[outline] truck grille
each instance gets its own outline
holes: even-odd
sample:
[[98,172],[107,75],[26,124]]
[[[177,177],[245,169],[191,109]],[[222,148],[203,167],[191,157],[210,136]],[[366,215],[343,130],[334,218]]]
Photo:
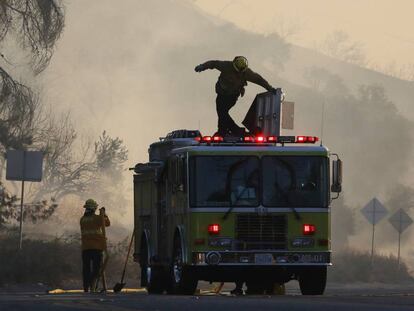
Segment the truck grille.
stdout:
[[285,215],[265,215],[263,216],[255,214],[238,214],[236,221],[236,237],[237,241],[236,246],[236,250],[275,250],[286,249],[287,245],[287,223]]

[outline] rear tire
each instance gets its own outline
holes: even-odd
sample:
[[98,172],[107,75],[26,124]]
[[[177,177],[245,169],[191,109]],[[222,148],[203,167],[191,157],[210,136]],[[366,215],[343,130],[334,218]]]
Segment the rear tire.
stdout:
[[162,270],[157,267],[153,267],[150,263],[149,256],[147,248],[144,243],[141,252],[142,255],[140,263],[141,269],[141,286],[146,288],[149,294],[162,294],[164,290],[164,286]]
[[299,275],[299,282],[300,288],[302,295],[323,295],[326,286],[327,274],[327,267],[313,267],[303,271]]
[[174,294],[185,295],[193,295],[197,288],[198,280],[193,277],[187,268],[183,263],[182,250],[181,241],[177,238],[174,239],[173,253],[172,255],[173,261],[171,265],[170,273],[171,285],[170,292]]

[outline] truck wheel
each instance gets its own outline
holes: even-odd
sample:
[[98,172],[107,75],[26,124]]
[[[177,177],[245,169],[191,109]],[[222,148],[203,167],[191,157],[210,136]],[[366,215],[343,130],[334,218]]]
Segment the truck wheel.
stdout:
[[142,255],[140,264],[141,268],[141,286],[146,288],[149,294],[159,294],[163,293],[164,289],[162,275],[160,268],[152,267],[149,263],[149,258],[148,252],[144,246],[141,252]]
[[323,295],[326,285],[327,273],[327,267],[312,267],[305,270],[299,274],[299,282],[300,288],[302,295]]
[[193,277],[186,268],[183,263],[181,243],[179,239],[175,239],[174,242],[173,253],[173,257],[172,255],[173,260],[170,273],[171,277],[171,293],[175,294],[188,295],[193,295],[197,287],[198,280]]

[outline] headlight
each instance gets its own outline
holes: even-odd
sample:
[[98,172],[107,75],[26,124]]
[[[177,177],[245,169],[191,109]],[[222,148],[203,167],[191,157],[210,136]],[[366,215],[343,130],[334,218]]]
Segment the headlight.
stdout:
[[300,237],[298,238],[294,238],[291,243],[292,247],[313,247],[315,243],[314,239],[312,238],[308,238]]
[[197,264],[204,264],[205,262],[205,254],[203,253],[196,253],[194,257],[194,263]]
[[205,259],[206,263],[210,265],[218,265],[221,260],[221,256],[218,252],[212,251],[207,253]]

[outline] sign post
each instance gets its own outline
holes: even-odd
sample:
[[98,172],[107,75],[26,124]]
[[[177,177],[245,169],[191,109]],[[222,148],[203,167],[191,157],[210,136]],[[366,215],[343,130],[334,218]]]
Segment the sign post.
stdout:
[[14,150],[8,150],[6,157],[7,161],[6,178],[7,180],[18,181],[22,181],[21,188],[20,213],[19,245],[19,250],[23,249],[22,248],[23,225],[24,213],[24,189],[25,181],[40,182],[42,177],[43,156],[42,152],[36,151]]
[[[19,250],[23,249],[22,248],[22,244],[23,228],[24,208],[23,210],[24,204],[24,177],[23,177],[21,183],[22,181],[21,188],[21,193],[20,212],[20,219],[19,238]],[[26,176],[25,175],[25,162],[26,154],[27,153],[23,152],[23,176]]]
[[401,239],[401,235],[413,222],[412,218],[402,209],[400,209],[392,215],[388,220],[391,224],[398,232],[398,272],[400,268],[400,259]]
[[375,229],[375,225],[378,223],[387,215],[388,211],[377,198],[373,198],[372,200],[368,202],[366,206],[361,210],[361,212],[365,217],[372,225],[372,233],[371,254],[371,264],[372,266],[374,251]]

